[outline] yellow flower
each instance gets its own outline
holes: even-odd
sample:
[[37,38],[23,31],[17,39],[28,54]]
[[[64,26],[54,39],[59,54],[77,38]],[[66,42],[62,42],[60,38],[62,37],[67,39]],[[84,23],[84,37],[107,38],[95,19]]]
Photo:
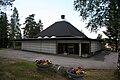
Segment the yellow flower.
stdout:
[[78,68],[73,69],[76,71],[81,70]]
[[86,71],[82,71],[84,75],[85,74],[88,73]]
[[44,63],[43,64],[43,65],[47,65],[49,63],[46,62]]
[[80,70],[78,70],[77,69],[76,74],[80,74]]

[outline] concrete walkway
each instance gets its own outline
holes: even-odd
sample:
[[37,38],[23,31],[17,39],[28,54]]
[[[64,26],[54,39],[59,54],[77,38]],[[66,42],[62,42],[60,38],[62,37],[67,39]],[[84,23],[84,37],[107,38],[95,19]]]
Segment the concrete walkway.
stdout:
[[13,58],[24,59],[30,61],[35,61],[37,59],[46,59],[51,60],[53,64],[58,64],[62,66],[69,66],[71,67],[80,65],[81,66],[84,68],[93,69],[116,69],[117,67],[117,57],[118,59],[117,53],[111,53],[113,52],[109,53],[108,51],[103,51],[101,52],[97,55],[93,57],[89,58],[75,58],[75,57],[73,58],[69,57],[65,57],[53,55],[41,54],[33,52],[22,51],[18,50],[6,49],[2,50],[0,50],[0,56],[2,57]]

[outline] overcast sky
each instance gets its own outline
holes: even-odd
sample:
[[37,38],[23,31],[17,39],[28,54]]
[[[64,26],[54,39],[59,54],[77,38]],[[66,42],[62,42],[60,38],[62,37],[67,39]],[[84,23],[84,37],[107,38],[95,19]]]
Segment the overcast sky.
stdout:
[[[73,4],[74,0],[15,0],[14,5],[12,6],[16,7],[19,13],[20,21],[20,23],[24,23],[26,17],[27,17],[32,14],[35,14],[35,20],[37,23],[40,18],[42,22],[44,26],[43,25],[44,29],[48,27],[57,21],[59,21],[61,19],[61,15],[65,15],[65,19],[73,25],[78,29],[81,31],[81,29],[83,33],[90,38],[94,38],[94,39],[96,38],[98,33],[100,33],[100,30],[97,34],[95,33],[90,33],[90,31],[84,27],[87,25],[83,22],[82,22],[78,12],[74,10],[74,8]],[[100,29],[103,30],[105,29]]]

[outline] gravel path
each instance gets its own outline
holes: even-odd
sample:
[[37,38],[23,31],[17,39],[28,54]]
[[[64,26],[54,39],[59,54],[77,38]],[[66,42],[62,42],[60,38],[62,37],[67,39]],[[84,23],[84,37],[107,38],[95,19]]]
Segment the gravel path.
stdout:
[[79,65],[85,68],[92,69],[116,69],[117,67],[117,53],[112,53],[114,52],[109,53],[108,51],[103,51],[99,53],[100,54],[93,56],[95,57],[87,58],[78,58],[72,57],[74,58],[68,57],[59,56],[53,55],[41,54],[33,52],[22,51],[18,50],[8,49],[2,49],[4,50],[0,50],[0,56],[2,57],[13,58],[24,59],[30,61],[35,61],[37,59],[47,59],[51,60],[53,64],[58,64],[62,66],[68,66],[72,67],[73,66],[77,66]]

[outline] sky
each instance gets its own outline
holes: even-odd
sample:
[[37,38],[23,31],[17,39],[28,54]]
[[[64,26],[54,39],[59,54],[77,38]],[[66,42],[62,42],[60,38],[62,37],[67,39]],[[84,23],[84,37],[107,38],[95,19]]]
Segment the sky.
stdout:
[[[61,19],[61,15],[65,15],[65,19],[69,22],[79,30],[83,32],[87,37],[95,39],[100,32],[102,35],[104,33],[101,33],[104,29],[105,31],[105,28],[99,29],[101,30],[97,32],[99,33],[91,33],[90,32],[89,30],[85,28],[86,24],[85,22],[87,21],[82,22],[84,21],[81,21],[81,17],[79,16],[79,12],[78,12],[74,10],[74,6],[73,4],[74,0],[15,0],[14,4],[13,2],[13,7],[16,7],[19,13],[20,22],[21,24],[25,22],[25,18],[32,14],[35,14],[35,20],[37,23],[40,18],[41,22],[42,20],[43,26],[44,29],[48,27],[54,23],[60,20]],[[24,26],[25,25],[21,26],[24,27]],[[104,35],[102,36],[105,37]]]

